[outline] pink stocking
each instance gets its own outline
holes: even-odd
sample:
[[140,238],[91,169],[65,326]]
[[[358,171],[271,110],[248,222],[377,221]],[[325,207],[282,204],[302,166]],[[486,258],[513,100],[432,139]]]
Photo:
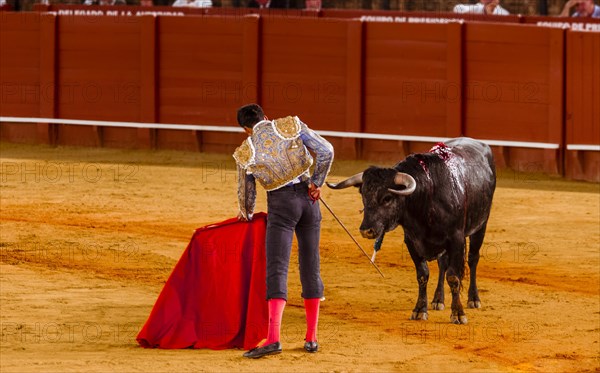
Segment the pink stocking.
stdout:
[[306,314],[307,329],[305,341],[309,342],[317,341],[316,337],[319,313],[320,302],[320,298],[312,298],[310,299],[305,299],[304,302]]

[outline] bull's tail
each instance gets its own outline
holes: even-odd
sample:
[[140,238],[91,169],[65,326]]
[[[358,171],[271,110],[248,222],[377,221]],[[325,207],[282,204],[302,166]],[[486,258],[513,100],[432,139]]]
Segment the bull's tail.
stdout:
[[463,288],[463,281],[464,277],[469,275],[468,256],[468,249],[467,240],[465,237],[465,240],[463,248],[463,261],[462,265],[459,270],[460,288],[461,292]]
[[463,285],[463,281],[464,277],[469,275],[468,254],[468,249],[467,240],[465,237],[465,241],[463,247],[463,258],[462,265],[459,265],[457,269],[456,267],[459,283],[459,290],[462,291]]

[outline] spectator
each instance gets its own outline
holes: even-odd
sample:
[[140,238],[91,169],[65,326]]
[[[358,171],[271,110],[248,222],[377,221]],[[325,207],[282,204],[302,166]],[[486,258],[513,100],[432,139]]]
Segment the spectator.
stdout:
[[500,0],[480,0],[480,2],[474,5],[468,4],[458,4],[454,7],[453,11],[456,13],[483,14],[500,15],[509,15],[510,13],[500,5],[499,6]]
[[212,1],[210,0],[177,0],[171,5],[174,7],[183,7],[202,8],[208,8],[212,7]]
[[291,0],[251,0],[247,2],[249,8],[295,8],[296,6],[295,1]]
[[104,6],[123,5],[127,5],[125,0],[85,0],[84,5],[97,5]]
[[270,6],[271,0],[250,0],[248,3],[248,7],[251,8],[269,8]]
[[0,7],[4,7],[6,4],[6,0],[0,0]]
[[564,17],[568,17],[570,12],[572,8],[575,8],[575,11],[572,15],[572,17],[583,17],[600,18],[600,5],[595,5],[593,0],[570,0],[565,3],[563,10],[559,16]]

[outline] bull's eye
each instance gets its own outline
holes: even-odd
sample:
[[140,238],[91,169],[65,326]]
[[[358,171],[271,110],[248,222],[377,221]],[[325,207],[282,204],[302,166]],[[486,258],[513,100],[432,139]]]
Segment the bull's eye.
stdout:
[[388,204],[392,202],[393,198],[391,195],[386,195],[383,199],[383,201],[382,199],[383,204]]

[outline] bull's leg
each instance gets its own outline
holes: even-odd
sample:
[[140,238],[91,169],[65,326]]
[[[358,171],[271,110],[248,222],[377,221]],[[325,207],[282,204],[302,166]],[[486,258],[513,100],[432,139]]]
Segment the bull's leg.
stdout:
[[450,321],[455,324],[467,324],[467,319],[460,298],[460,293],[464,272],[465,242],[464,238],[460,241],[458,240],[451,244],[452,246],[447,252],[449,257],[448,270],[447,268],[446,278],[452,294],[452,302],[451,307],[452,311]]
[[438,264],[439,272],[438,281],[437,285],[431,305],[431,308],[435,310],[444,310],[445,308],[444,302],[445,298],[444,289],[444,282],[446,271],[448,264],[448,255],[444,253],[443,255],[439,256],[437,260]]
[[412,259],[416,268],[419,293],[415,307],[410,318],[412,320],[428,320],[427,305],[427,285],[429,277],[429,271],[427,263],[425,259],[419,257],[416,253],[411,243],[406,242]]
[[470,273],[470,284],[468,292],[468,308],[481,308],[481,303],[476,282],[476,271],[480,255],[480,249],[482,245],[486,229],[486,224],[478,231],[470,236],[470,241],[468,258],[468,262]]

